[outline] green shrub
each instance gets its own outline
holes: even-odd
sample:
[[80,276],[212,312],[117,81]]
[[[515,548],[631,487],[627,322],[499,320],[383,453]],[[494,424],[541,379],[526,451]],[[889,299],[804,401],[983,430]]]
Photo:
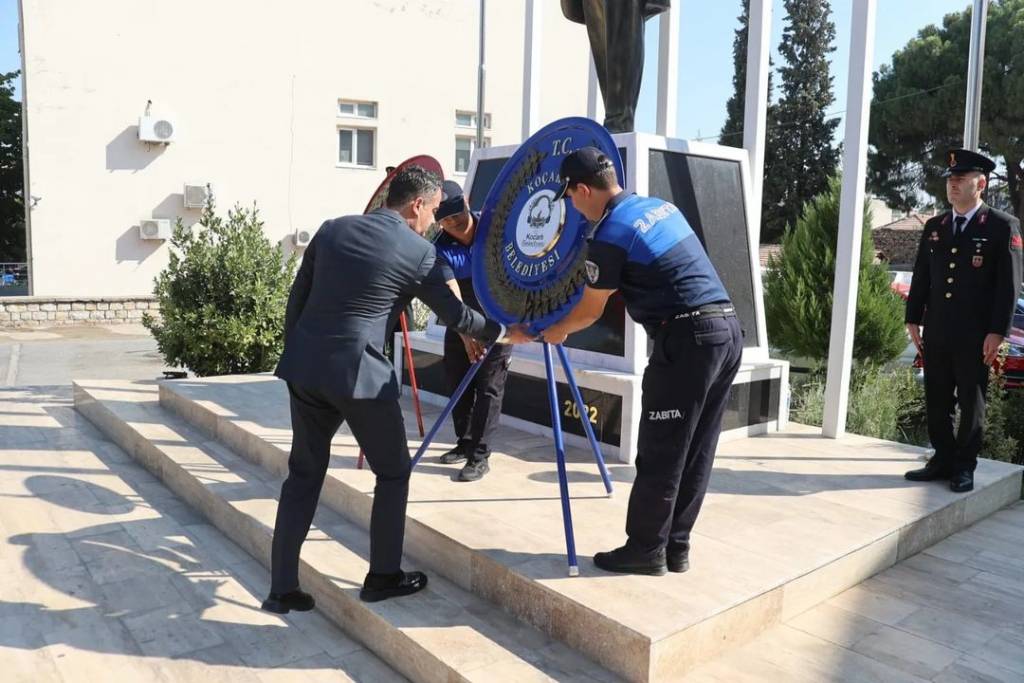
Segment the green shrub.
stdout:
[[[783,353],[822,364],[828,356],[829,349],[840,200],[840,180],[832,177],[827,191],[805,204],[800,219],[784,233],[779,257],[772,259],[764,278],[766,318],[770,343]],[[873,263],[874,252],[870,229],[870,213],[865,209],[853,353],[854,360],[882,365],[896,358],[908,344],[903,322],[903,303],[890,287],[889,277],[883,266]]]
[[250,209],[237,206],[228,212],[226,220],[216,215],[212,198],[203,211],[200,223],[196,228],[186,227],[178,220],[173,232],[168,266],[155,280],[155,294],[159,300],[161,319],[146,316],[143,321],[156,338],[159,350],[169,365],[186,367],[199,376],[259,372],[272,370],[283,348],[283,320],[288,295],[295,271],[295,256],[284,260],[281,248],[272,244],[266,237],[255,205]]
[[[851,381],[847,431],[856,434],[917,445],[927,445],[927,434],[923,387],[909,367],[889,370],[870,364],[855,368]],[[794,385],[791,416],[794,421],[817,426],[822,424],[824,401],[825,379],[822,373],[817,373]]]
[[986,407],[984,441],[981,455],[988,458],[1018,464],[1024,464],[1024,393],[1024,389],[1006,389],[1004,377],[1001,372],[991,371],[988,385]]

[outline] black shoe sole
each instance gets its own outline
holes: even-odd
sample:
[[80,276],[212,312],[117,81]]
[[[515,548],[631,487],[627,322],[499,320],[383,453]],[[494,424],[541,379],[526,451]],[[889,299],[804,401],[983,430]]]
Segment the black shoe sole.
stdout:
[[663,576],[668,572],[668,568],[664,565],[656,567],[644,566],[623,566],[611,568],[602,566],[595,561],[595,566],[604,571],[612,573],[625,574],[631,574],[657,576]]
[[361,601],[371,603],[414,594],[423,590],[427,587],[428,581],[425,575],[422,584],[416,584],[387,588],[372,589],[362,588],[359,596]]
[[310,605],[290,605],[284,601],[274,600],[267,599],[261,605],[261,609],[265,611],[277,614],[287,614],[291,611],[297,611],[301,612],[310,611],[315,608],[315,601],[311,601]]
[[950,490],[955,493],[964,493],[972,491],[974,488],[973,484],[966,487],[958,487],[950,486]]
[[362,589],[360,592],[360,600],[368,603],[377,602],[393,598],[402,597],[414,594],[423,590],[426,586],[419,587],[412,587],[389,589],[380,589],[372,590]]
[[446,459],[443,455],[439,459],[440,464],[451,465],[464,463],[468,460],[464,456],[457,459]]
[[916,482],[924,482],[948,480],[953,476],[950,474],[940,474],[920,476],[912,476],[905,473],[904,478],[909,481]]

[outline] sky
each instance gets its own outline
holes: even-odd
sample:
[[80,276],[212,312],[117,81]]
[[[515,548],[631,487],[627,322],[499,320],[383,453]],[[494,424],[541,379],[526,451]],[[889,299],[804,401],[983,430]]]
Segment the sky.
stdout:
[[[708,137],[716,140],[726,117],[726,103],[732,93],[733,62],[732,45],[742,7],[742,0],[716,0],[712,2],[697,2],[693,0],[675,0],[680,27],[679,52],[680,56],[677,137],[689,139]],[[873,70],[890,61],[891,56],[928,24],[940,24],[945,14],[962,11],[973,4],[967,0],[878,0]],[[845,107],[851,33],[852,0],[831,0],[832,17],[836,27],[835,52],[830,55],[836,101],[828,112],[841,112]],[[640,131],[655,132],[658,27],[656,19],[647,24],[645,72],[635,127]],[[774,0],[771,48],[776,67],[782,63],[778,50],[786,16],[783,0]],[[774,81],[777,97],[780,83],[777,74]],[[836,135],[844,135],[841,122]]]
[[[742,4],[741,0],[675,0],[680,28],[679,52],[680,56],[677,136],[690,139],[701,137],[716,138],[725,120],[725,105],[731,94],[733,73],[732,50],[733,38]],[[875,70],[927,24],[939,24],[946,13],[961,11],[972,4],[967,0],[878,0],[875,51],[873,65]],[[844,109],[848,64],[852,0],[832,0],[833,18],[836,24],[836,51],[832,54],[831,71],[834,77],[836,102],[828,111],[840,112]],[[654,132],[656,107],[657,20],[648,21],[646,48],[647,61],[636,123],[637,131]],[[0,0],[0,74],[19,69],[18,38],[18,0]],[[774,0],[772,48],[777,66],[781,61],[777,52],[785,17],[782,0]],[[836,134],[842,135],[842,123]],[[464,0],[471,6],[474,0]]]

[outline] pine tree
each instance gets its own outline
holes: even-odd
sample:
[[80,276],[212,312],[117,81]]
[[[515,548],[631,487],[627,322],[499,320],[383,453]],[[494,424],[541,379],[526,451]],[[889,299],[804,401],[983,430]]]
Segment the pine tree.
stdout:
[[782,78],[782,96],[776,107],[775,130],[784,143],[777,146],[772,165],[771,182],[766,182],[764,191],[765,201],[761,237],[764,242],[776,241],[790,224],[795,223],[805,202],[827,190],[829,177],[837,171],[839,151],[832,141],[839,119],[826,119],[826,110],[834,101],[832,77],[829,70],[828,55],[834,51],[835,29],[828,0],[783,0],[788,14],[779,50],[786,63],[779,71]]
[[[737,19],[740,25],[734,32],[733,54],[734,66],[733,84],[734,90],[726,105],[727,118],[720,133],[719,144],[726,146],[743,147],[743,138],[746,86],[746,72],[750,0],[742,0],[742,13]],[[769,123],[773,114],[774,107],[771,103],[773,98],[773,64],[770,60],[768,85]]]
[[[826,191],[805,204],[801,216],[784,235],[780,256],[772,261],[764,279],[764,294],[769,341],[772,346],[785,353],[821,364],[827,359],[829,350],[841,188],[839,178],[825,178]],[[888,274],[882,265],[873,263],[874,253],[870,230],[870,215],[865,204],[853,353],[854,360],[882,365],[897,357],[906,345],[903,317],[903,304],[890,288]]]

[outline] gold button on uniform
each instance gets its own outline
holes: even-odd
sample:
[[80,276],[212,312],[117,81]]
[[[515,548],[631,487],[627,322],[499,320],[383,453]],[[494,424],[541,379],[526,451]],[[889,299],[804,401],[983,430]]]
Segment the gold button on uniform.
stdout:
[[954,247],[951,249],[951,253],[956,254],[957,252],[958,251],[956,247]]
[[948,284],[949,283],[953,283],[954,282],[954,278],[951,277],[947,279]]
[[951,263],[953,262],[949,263],[949,268],[951,269],[955,269],[955,263]]
[[948,292],[945,294],[945,298],[950,299],[952,296],[952,294]]

